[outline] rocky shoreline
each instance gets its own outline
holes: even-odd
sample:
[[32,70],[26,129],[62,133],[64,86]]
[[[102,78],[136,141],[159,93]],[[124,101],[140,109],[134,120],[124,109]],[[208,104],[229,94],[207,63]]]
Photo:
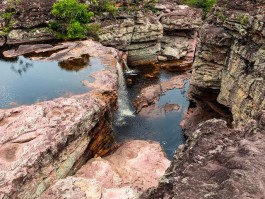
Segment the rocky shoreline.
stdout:
[[[97,57],[106,68],[91,75],[94,79],[93,83],[86,80],[82,84],[93,89],[87,93],[66,98],[60,98],[27,106],[22,106],[11,109],[0,109],[0,132],[1,136],[0,159],[1,173],[0,198],[51,198],[62,197],[65,191],[64,186],[69,192],[68,198],[77,197],[85,198],[89,197],[100,198],[102,193],[106,199],[113,194],[120,198],[138,198],[140,193],[151,187],[157,186],[159,179],[168,167],[170,162],[166,157],[159,143],[150,141],[134,141],[125,143],[118,147],[115,143],[112,126],[112,114],[117,108],[118,75],[116,65],[121,64],[126,57],[124,53],[91,40],[75,42],[67,42],[54,45],[46,44],[22,45],[14,50],[9,50],[2,53],[7,57],[12,58],[22,55],[30,56],[33,60],[66,62],[70,64],[85,64],[84,57]],[[95,169],[94,163],[99,171],[101,168],[110,179],[105,184],[101,179],[100,173],[88,173]],[[114,150],[113,154],[106,156],[104,160],[98,159]],[[83,193],[80,188],[87,188]],[[137,166],[138,175],[134,173]],[[129,175],[134,178],[128,180]],[[69,187],[73,186],[70,192]],[[105,168],[107,163],[109,167]]]
[[[202,10],[192,8],[167,1],[161,1],[157,6],[158,14],[137,12],[132,15],[117,16],[117,21],[105,20],[101,25],[102,29],[98,35],[100,42],[113,48],[104,46],[91,40],[64,43],[57,45],[43,44],[22,46],[4,53],[5,57],[15,57],[21,55],[30,55],[32,59],[46,61],[54,60],[64,62],[84,62],[83,55],[97,56],[108,69],[93,75],[96,80],[92,83],[84,81],[83,84],[94,89],[89,93],[6,110],[0,110],[0,169],[0,198],[58,198],[65,194],[66,198],[76,197],[81,198],[155,198],[259,198],[264,197],[264,166],[265,103],[264,64],[265,12],[263,0],[230,2],[219,0],[217,4],[202,27]],[[111,117],[113,110],[117,108],[117,92],[118,86],[116,64],[127,60],[132,65],[142,65],[149,64],[170,70],[188,70],[193,62],[189,97],[197,104],[190,109],[181,125],[189,138],[186,144],[179,147],[170,166],[159,144],[149,141],[133,141],[125,143],[107,157],[90,159],[107,154],[112,149],[114,142],[111,125]],[[26,13],[28,4],[20,4],[21,15],[17,17],[17,22],[7,38],[7,44],[11,45],[31,42],[50,41],[55,39],[45,26],[50,19],[49,13],[53,1],[44,2],[35,0],[29,8],[31,12]],[[188,74],[180,78],[143,89],[141,94],[134,103],[139,113],[150,114],[149,106],[153,108],[159,97],[165,90],[184,86],[184,78],[190,78]],[[91,173],[90,169],[95,169],[96,164],[108,178],[103,180],[100,173]],[[177,111],[178,107],[173,105],[163,108]],[[38,56],[47,52],[52,54],[47,57]],[[36,13],[40,16],[36,21],[34,17]],[[0,11],[4,9],[5,4],[1,4]],[[134,147],[138,148],[132,151],[126,149]],[[126,51],[127,55],[118,50]],[[132,175],[137,170],[137,175]]]

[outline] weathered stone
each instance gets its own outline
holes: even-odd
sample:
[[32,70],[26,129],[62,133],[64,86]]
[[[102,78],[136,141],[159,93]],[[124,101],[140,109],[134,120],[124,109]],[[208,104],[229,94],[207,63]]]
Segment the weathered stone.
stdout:
[[161,45],[160,43],[156,43],[155,45],[145,48],[135,49],[137,50],[132,50],[128,51],[128,64],[133,65],[140,65],[155,64],[157,61],[157,55],[160,50],[161,52]]
[[116,79],[118,78],[117,74],[113,74],[111,71],[107,70],[103,70],[92,74],[91,77],[92,77],[96,80],[94,82],[90,82],[87,80],[82,81],[82,83],[86,86],[90,88],[94,88],[108,91],[111,90],[116,90],[118,89],[117,85],[118,86],[116,82],[110,80]]
[[197,50],[197,54],[193,68],[193,75],[191,84],[200,87],[209,89],[220,90],[218,101],[231,109],[234,121],[236,125],[244,122],[253,117],[259,111],[265,109],[264,102],[265,98],[264,61],[264,45],[263,24],[265,19],[259,15],[265,11],[262,1],[248,1],[244,2],[240,1],[242,4],[220,1],[210,15],[208,23],[203,26],[200,34],[201,38]]
[[57,199],[61,198],[68,199],[101,199],[102,192],[102,188],[96,180],[87,179],[83,178],[69,177],[69,178],[61,180],[60,180],[53,185],[50,189],[43,194],[40,198],[44,199],[48,198],[53,199]]
[[[30,106],[21,107],[9,110],[0,110],[2,117],[0,126],[1,140],[1,175],[3,176],[0,188],[1,193],[8,197],[14,198],[19,197],[33,198],[38,196],[56,180],[65,177],[77,169],[79,164],[93,154],[89,149],[89,145],[94,136],[98,133],[97,130],[93,132],[93,128],[99,123],[105,122],[108,108],[109,99],[98,94],[88,94],[66,99],[60,98],[53,101],[45,102]],[[109,132],[102,131],[106,136]],[[110,125],[106,122],[104,126]]]
[[202,10],[198,9],[191,8],[187,6],[179,5],[177,6],[176,6],[174,11],[167,14],[162,15],[161,20],[161,22],[165,30],[169,31],[178,30],[187,30],[199,28],[199,27],[202,23]]
[[122,183],[122,178],[121,178],[119,173],[112,167],[111,163],[106,160],[102,158],[98,157],[99,158],[94,158],[90,160],[77,172],[75,176],[89,179],[93,179],[97,181],[103,187],[108,189],[116,187],[118,187],[123,184]]
[[142,108],[147,106],[153,103],[154,103],[154,101],[158,100],[162,92],[161,86],[159,85],[154,85],[147,87],[142,90],[140,95],[135,99],[133,103],[135,108],[136,108],[136,112],[142,111],[141,110]]
[[[66,61],[81,58],[86,55],[100,58],[102,64],[105,66],[104,75],[94,75],[95,81],[96,89],[88,93],[82,95],[65,98],[61,98],[28,106],[22,106],[14,109],[0,110],[0,133],[1,137],[0,141],[1,147],[0,165],[1,171],[0,190],[1,198],[36,198],[57,180],[61,179],[73,174],[90,158],[104,155],[110,151],[114,142],[111,126],[109,122],[109,116],[111,111],[116,107],[117,95],[116,91],[118,82],[116,72],[117,59],[123,55],[114,49],[105,47],[98,43],[91,40],[79,42],[70,42],[61,44],[56,46],[46,45],[20,46],[16,51],[9,51],[5,53],[11,57],[16,55],[27,54],[38,55],[38,53],[51,52],[52,55],[48,57],[37,56],[35,59],[55,61]],[[91,182],[80,182],[81,184],[73,184],[73,187],[78,187]],[[83,193],[79,192],[75,196],[83,197]]]
[[[197,30],[196,30],[202,22],[202,14],[201,10],[184,6],[177,5],[175,2],[164,1],[158,3],[159,10],[158,17],[149,12],[146,13],[138,12],[134,15],[129,16],[127,19],[119,19],[116,21],[110,21],[102,23],[102,30],[98,35],[100,40],[103,44],[111,46],[128,52],[128,61],[130,65],[137,65],[156,64],[162,61],[161,67],[169,69],[176,69],[185,70],[191,67],[193,60],[196,46]],[[176,60],[180,62],[167,62],[170,60]],[[172,21],[173,26],[167,22]],[[161,57],[162,54],[166,59]]]
[[134,189],[143,191],[151,187],[154,187],[158,185],[158,181],[168,167],[171,162],[165,158],[165,155],[159,143],[152,141],[140,141],[134,140],[136,141],[131,141],[123,144],[111,155],[104,158],[112,164],[115,169],[120,175],[124,184],[130,184]]
[[169,160],[167,160],[163,151],[159,143],[150,141],[139,141],[135,140],[135,141],[126,142],[120,145],[116,151],[112,154],[103,158],[98,158],[92,159],[79,170],[75,176],[66,178],[57,182],[45,192],[42,194],[41,198],[62,198],[60,197],[69,198],[81,198],[122,199],[126,198],[131,199],[138,199],[140,192],[144,191],[152,187],[157,186],[159,178],[162,176],[169,165]]
[[52,6],[55,2],[55,0],[41,1],[43,0],[34,0],[30,1],[26,0],[17,1],[13,1],[3,0],[5,1],[1,1],[0,13],[7,11],[5,10],[11,7],[15,7],[14,23],[13,27],[17,29],[22,28],[26,28],[39,27],[45,25],[51,18],[51,14]]
[[146,192],[139,198],[196,198],[200,199],[205,198],[218,198],[222,199],[233,198],[258,198],[263,197],[264,189],[263,185],[265,172],[264,167],[265,161],[264,156],[265,148],[264,146],[265,134],[264,118],[265,114],[264,112],[256,117],[256,120],[249,121],[245,126],[235,130],[229,129],[224,121],[215,119],[202,123],[198,127],[190,137],[185,145],[179,147],[175,155],[172,163],[165,175],[161,180],[159,186]]
[[55,37],[51,30],[50,30],[47,28],[38,28],[34,29],[28,29],[30,30],[24,29],[17,29],[11,30],[8,34],[7,39],[7,43],[8,45],[12,45],[26,43],[39,42],[50,41],[54,39],[55,39]]

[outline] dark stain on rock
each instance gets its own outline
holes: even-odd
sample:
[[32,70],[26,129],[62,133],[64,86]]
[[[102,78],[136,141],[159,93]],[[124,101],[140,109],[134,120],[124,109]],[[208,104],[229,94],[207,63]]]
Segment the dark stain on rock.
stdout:
[[16,156],[16,153],[18,149],[18,146],[14,145],[15,146],[10,146],[6,148],[2,151],[2,155],[3,154],[5,159],[10,162],[15,160]]

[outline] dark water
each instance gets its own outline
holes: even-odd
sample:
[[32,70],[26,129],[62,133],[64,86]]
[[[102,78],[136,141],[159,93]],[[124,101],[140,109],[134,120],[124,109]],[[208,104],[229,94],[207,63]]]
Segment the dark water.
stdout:
[[11,61],[0,60],[0,108],[7,108],[19,106],[19,105],[32,104],[36,102],[52,99],[62,96],[69,96],[73,94],[78,94],[87,92],[89,89],[81,84],[81,80],[93,80],[88,76],[92,73],[103,69],[104,68],[99,59],[94,58],[90,58],[87,64],[77,67],[73,67],[64,63],[33,61],[21,56],[17,60]]
[[[121,118],[116,118],[116,122],[114,126],[116,137],[119,142],[127,140],[137,139],[144,140],[152,140],[159,141],[164,148],[170,160],[173,156],[177,147],[185,142],[184,134],[179,124],[180,124],[184,113],[188,108],[189,102],[186,96],[189,85],[189,82],[187,81],[184,89],[175,89],[167,91],[164,95],[160,97],[158,104],[159,107],[163,107],[166,103],[172,104],[176,104],[180,105],[180,111],[165,112],[165,114],[160,117],[153,118],[149,118],[138,115],[136,115],[133,117],[125,117],[122,121],[118,120]],[[141,89],[147,86],[168,80],[168,79],[178,74],[162,70],[158,72],[154,71],[154,76],[150,77],[150,72],[155,69],[151,67],[145,67],[143,68],[138,68],[138,73],[132,76],[128,75],[127,78],[130,79],[130,84],[126,87],[128,87],[128,94],[131,101],[139,94]]]

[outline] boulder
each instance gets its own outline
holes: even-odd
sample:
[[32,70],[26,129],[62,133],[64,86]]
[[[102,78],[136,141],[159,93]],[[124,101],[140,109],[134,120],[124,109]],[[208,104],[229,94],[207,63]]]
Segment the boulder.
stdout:
[[[8,110],[0,110],[1,158],[0,156],[1,170],[0,175],[2,176],[0,187],[1,197],[20,198],[36,198],[58,179],[62,178],[76,171],[87,159],[97,155],[101,155],[109,151],[105,146],[110,146],[113,142],[112,131],[110,125],[106,119],[108,112],[109,102],[114,100],[112,95],[96,94],[91,93],[79,96],[75,96],[68,98],[60,98],[52,101],[44,102],[30,106],[24,106]],[[104,138],[103,140],[98,138],[100,133]],[[95,144],[100,147],[94,147]]]
[[45,192],[42,194],[41,198],[58,198],[63,197],[68,199],[77,197],[84,198],[115,199],[121,199],[125,198],[132,199],[138,199],[140,192],[147,190],[147,189],[158,185],[158,181],[168,167],[170,162],[166,157],[159,143],[151,141],[145,141],[136,140],[127,142],[121,144],[112,154],[102,158],[96,158],[92,159],[77,172],[74,177],[69,177],[57,182]]

